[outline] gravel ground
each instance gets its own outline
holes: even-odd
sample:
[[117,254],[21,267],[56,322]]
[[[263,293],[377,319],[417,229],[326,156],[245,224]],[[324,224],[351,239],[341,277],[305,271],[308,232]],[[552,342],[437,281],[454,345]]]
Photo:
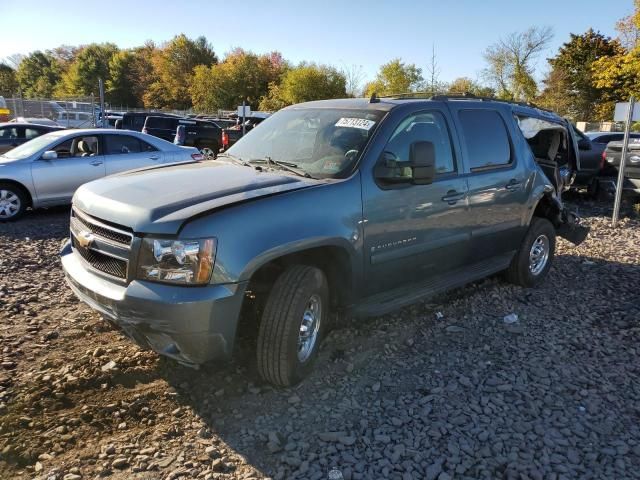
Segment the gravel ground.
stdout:
[[[248,344],[242,346],[234,363],[193,372],[135,346],[95,313],[78,302],[66,288],[56,254],[68,227],[68,209],[30,213],[23,221],[0,227],[0,478],[81,479],[103,477],[112,479],[201,478],[211,479],[294,478],[326,479],[334,468],[346,479],[607,478],[640,478],[640,221],[626,217],[617,231],[609,228],[609,212],[576,198],[586,223],[592,227],[591,237],[579,248],[560,240],[555,265],[543,287],[526,291],[492,278],[386,316],[352,323],[332,333],[325,343],[314,375],[294,389],[276,390],[259,381]],[[515,312],[519,320],[507,325],[504,316]]]

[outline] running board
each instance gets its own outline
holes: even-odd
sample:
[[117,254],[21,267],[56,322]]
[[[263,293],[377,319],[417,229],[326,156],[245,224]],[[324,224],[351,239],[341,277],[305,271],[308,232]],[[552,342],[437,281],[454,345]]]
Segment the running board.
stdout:
[[509,253],[480,262],[468,267],[458,269],[425,282],[411,284],[365,298],[362,302],[355,305],[348,309],[347,313],[356,317],[366,317],[382,315],[444,292],[484,278],[508,268],[515,252]]

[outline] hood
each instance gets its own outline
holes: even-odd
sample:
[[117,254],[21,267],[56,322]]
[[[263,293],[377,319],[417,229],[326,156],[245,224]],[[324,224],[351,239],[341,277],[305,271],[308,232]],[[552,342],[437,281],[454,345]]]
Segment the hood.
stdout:
[[261,172],[249,167],[214,161],[192,163],[179,164],[129,172],[111,176],[85,184],[76,191],[73,202],[76,207],[89,214],[103,220],[131,228],[134,232],[147,233],[176,234],[185,221],[198,214],[240,202],[316,185],[322,181],[281,174],[277,172]]

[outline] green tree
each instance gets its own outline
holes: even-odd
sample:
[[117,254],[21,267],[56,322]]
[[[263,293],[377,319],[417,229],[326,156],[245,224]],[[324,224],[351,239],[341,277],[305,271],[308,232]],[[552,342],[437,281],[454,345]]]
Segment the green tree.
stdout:
[[209,67],[202,65],[196,67],[190,91],[192,102],[195,110],[202,112],[213,112],[219,109],[234,109],[244,101],[254,108],[258,106],[260,99],[268,94],[270,84],[278,81],[286,65],[280,53],[274,52],[264,55],[258,55],[240,49],[236,49],[228,54],[223,62]]
[[41,97],[46,98],[52,96],[61,78],[61,69],[59,64],[54,57],[47,53],[36,51],[25,57],[20,63],[16,73],[17,80],[23,95],[27,98],[32,98]]
[[85,96],[98,94],[98,82],[101,77],[105,82],[109,80],[109,64],[112,58],[119,50],[116,45],[109,43],[103,44],[91,44],[86,46],[79,51],[70,65],[68,69],[63,75],[62,83],[57,93],[63,95],[76,95]]
[[4,63],[0,63],[0,96],[9,97],[13,96],[14,94],[18,93],[18,83],[16,79],[16,75],[14,69]]
[[614,56],[624,52],[619,42],[590,29],[581,35],[571,34],[570,40],[562,45],[555,57],[548,59],[551,70],[544,81],[545,87],[539,100],[541,104],[575,120],[590,120],[595,119],[594,114],[596,108],[608,94],[607,89],[598,88],[594,85],[593,74],[593,64],[600,58]]
[[211,46],[203,36],[199,37],[194,40],[189,39],[186,35],[182,34],[175,37],[161,49],[156,51],[152,59],[156,76],[144,96],[145,105],[156,107],[166,107],[182,109],[190,108],[192,104],[189,90],[193,77],[195,68],[200,65],[209,66],[217,63],[217,58]]
[[541,28],[532,27],[524,32],[512,33],[487,48],[484,53],[484,57],[488,65],[484,72],[485,77],[496,90],[499,98],[521,101],[532,101],[537,93],[537,86],[533,76],[533,62],[538,54],[546,47],[553,36],[552,30],[548,27]]
[[336,98],[343,98],[347,96],[346,87],[347,81],[343,73],[330,66],[311,63],[302,63],[296,67],[287,70],[283,75],[280,83],[271,85],[268,95],[261,100],[259,108],[263,110],[276,110],[288,105],[309,101]]
[[135,55],[129,51],[120,51],[113,55],[110,60],[108,66],[108,79],[105,86],[105,98],[113,105],[139,106],[141,99],[136,96],[135,89],[136,78],[133,75],[133,68],[135,60]]
[[467,93],[481,97],[492,97],[495,95],[495,91],[491,87],[483,86],[467,77],[460,77],[451,82],[447,87],[447,94],[463,94]]
[[376,92],[377,96],[418,91],[424,86],[424,79],[422,75],[422,70],[414,64],[404,64],[399,57],[381,66],[379,71],[374,81],[368,84],[366,88],[366,95],[369,96]]

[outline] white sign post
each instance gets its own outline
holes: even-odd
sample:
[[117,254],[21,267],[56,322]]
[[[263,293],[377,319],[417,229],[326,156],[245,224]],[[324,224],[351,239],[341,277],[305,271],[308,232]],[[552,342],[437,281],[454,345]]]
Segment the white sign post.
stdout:
[[[624,183],[624,172],[626,164],[629,140],[629,134],[632,122],[636,120],[640,120],[640,108],[636,107],[633,95],[628,103],[617,103],[615,107],[614,120],[619,121],[626,120],[624,137],[620,163],[618,169],[618,175],[612,221],[612,227],[616,228],[619,218],[619,214],[622,194]],[[626,113],[626,119],[624,113]]]

